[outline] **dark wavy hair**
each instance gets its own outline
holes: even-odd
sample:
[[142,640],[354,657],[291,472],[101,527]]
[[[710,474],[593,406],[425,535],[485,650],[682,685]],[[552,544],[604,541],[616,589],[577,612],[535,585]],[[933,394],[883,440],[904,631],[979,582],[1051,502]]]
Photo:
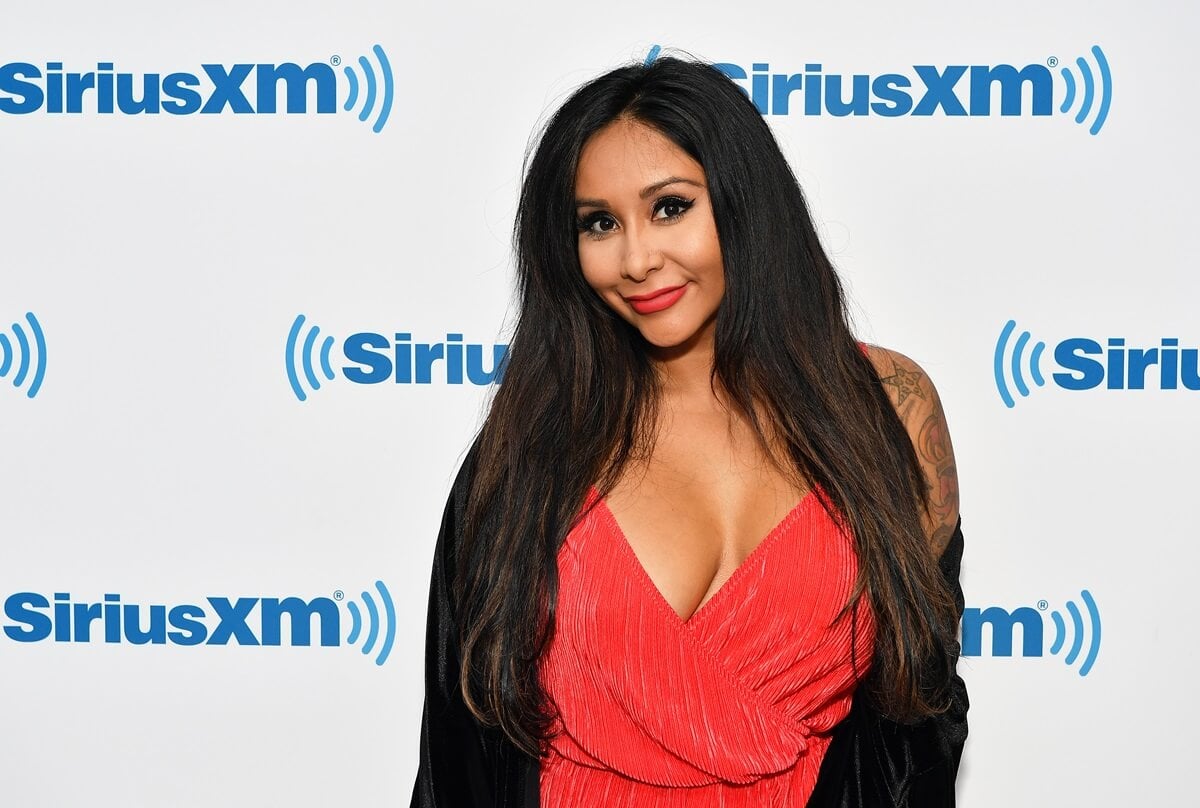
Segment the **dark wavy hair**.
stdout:
[[520,308],[503,379],[473,447],[473,470],[453,592],[463,660],[460,687],[467,707],[484,725],[498,725],[516,745],[534,757],[542,754],[555,714],[539,680],[538,665],[554,629],[558,586],[556,553],[580,514],[590,484],[607,494],[631,458],[649,456],[660,392],[644,338],[609,308],[584,280],[578,259],[574,183],[581,148],[598,130],[621,118],[657,129],[704,168],[723,259],[726,291],[716,314],[714,381],[767,445],[787,446],[784,468],[811,489],[817,483],[829,496],[821,503],[839,526],[852,531],[860,561],[858,580],[847,611],[866,598],[876,619],[876,642],[868,681],[870,695],[886,715],[910,722],[944,710],[956,627],[953,602],[922,526],[921,509],[929,510],[926,480],[909,437],[869,359],[861,353],[852,334],[842,286],[818,239],[799,185],[767,125],[746,95],[725,75],[704,62],[662,56],[651,63],[622,66],[583,85],[550,117],[526,166],[514,233]]

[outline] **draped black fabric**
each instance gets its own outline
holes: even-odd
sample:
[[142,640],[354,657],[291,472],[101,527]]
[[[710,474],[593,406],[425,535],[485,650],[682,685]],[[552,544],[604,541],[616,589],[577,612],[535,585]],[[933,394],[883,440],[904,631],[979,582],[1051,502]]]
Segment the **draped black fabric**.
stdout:
[[[458,686],[460,663],[451,593],[457,548],[461,546],[463,514],[473,466],[473,449],[458,473],[447,501],[435,548],[427,617],[425,693],[420,735],[419,764],[411,802],[411,808],[539,808],[539,763],[512,744],[498,728],[481,726],[466,708]],[[954,674],[951,683],[952,709],[915,725],[890,721],[873,708],[868,698],[856,696],[848,716],[835,727],[808,808],[947,808],[955,805],[955,781],[967,731],[967,693],[962,679]],[[960,519],[939,564],[954,593],[959,617],[964,607],[959,575],[963,545]]]
[[[807,804],[807,808],[952,808],[955,804],[955,783],[967,732],[968,697],[964,681],[955,672],[949,683],[951,705],[948,711],[915,724],[902,724],[889,720],[872,707],[869,700],[856,694],[848,716],[833,729],[833,738],[822,763],[816,787]],[[959,576],[963,545],[960,516],[950,540],[938,564],[954,595],[957,617],[961,619],[964,602]]]

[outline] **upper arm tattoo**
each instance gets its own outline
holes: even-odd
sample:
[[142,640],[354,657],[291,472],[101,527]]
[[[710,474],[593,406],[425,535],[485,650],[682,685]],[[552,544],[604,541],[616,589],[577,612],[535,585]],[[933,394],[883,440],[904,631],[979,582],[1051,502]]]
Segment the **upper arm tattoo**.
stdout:
[[899,417],[908,430],[924,473],[931,511],[924,519],[931,543],[939,553],[944,549],[955,529],[959,511],[959,488],[954,454],[940,397],[928,376],[916,363],[900,354],[888,351],[884,360],[878,363],[881,381],[895,404]]

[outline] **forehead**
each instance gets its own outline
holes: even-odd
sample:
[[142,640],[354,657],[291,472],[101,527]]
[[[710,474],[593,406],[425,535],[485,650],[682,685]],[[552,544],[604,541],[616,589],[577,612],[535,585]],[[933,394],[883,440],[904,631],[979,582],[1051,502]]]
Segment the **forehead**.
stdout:
[[645,186],[669,176],[679,176],[703,182],[704,174],[702,166],[672,141],[656,129],[636,121],[619,119],[603,127],[587,140],[581,152],[575,179],[577,195],[590,197],[631,193],[635,196]]

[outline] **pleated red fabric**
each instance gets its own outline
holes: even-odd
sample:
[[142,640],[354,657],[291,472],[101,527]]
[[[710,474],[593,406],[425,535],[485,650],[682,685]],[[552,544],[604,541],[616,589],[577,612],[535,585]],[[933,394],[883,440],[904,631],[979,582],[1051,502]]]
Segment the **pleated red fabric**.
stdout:
[[545,690],[559,711],[553,742],[539,774],[542,808],[643,808],[804,806],[814,787],[831,729],[848,714],[855,686],[869,667],[875,625],[866,601],[837,619],[853,588],[858,565],[851,535],[837,526],[817,498],[824,493],[819,486],[804,496],[711,598],[683,621],[653,584],[603,499],[591,489],[581,519],[566,538],[558,557],[560,583],[555,636],[540,668]]

